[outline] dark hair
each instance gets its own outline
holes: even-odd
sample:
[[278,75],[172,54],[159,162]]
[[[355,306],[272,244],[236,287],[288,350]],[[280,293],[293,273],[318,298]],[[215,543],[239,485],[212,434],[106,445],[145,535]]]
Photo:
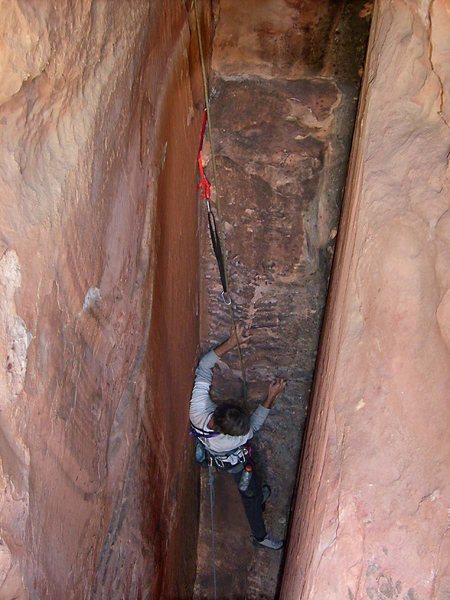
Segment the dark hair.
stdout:
[[222,403],[214,410],[214,430],[227,435],[236,436],[246,435],[250,430],[250,417],[238,406],[231,403]]

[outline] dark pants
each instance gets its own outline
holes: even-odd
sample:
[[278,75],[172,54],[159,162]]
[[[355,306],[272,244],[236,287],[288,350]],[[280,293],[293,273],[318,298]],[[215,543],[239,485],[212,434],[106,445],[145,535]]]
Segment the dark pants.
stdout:
[[[249,524],[253,535],[256,539],[261,540],[266,537],[267,533],[263,517],[263,509],[262,505],[263,499],[261,483],[257,475],[253,472],[248,488],[244,493],[240,491],[241,497]],[[233,477],[238,485],[239,483],[242,472],[237,473],[232,473]]]

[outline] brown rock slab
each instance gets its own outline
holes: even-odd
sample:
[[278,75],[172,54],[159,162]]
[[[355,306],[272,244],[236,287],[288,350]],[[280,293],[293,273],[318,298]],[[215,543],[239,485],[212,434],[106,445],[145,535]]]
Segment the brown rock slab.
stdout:
[[447,230],[449,209],[448,170],[449,129],[445,109],[449,92],[447,70],[441,59],[448,45],[449,14],[447,3],[404,3],[395,1],[378,3],[374,20],[335,261],[328,311],[318,363],[308,433],[280,598],[335,600],[354,599],[444,600],[450,593],[448,525],[450,467],[449,410],[450,368],[447,324],[449,253]]

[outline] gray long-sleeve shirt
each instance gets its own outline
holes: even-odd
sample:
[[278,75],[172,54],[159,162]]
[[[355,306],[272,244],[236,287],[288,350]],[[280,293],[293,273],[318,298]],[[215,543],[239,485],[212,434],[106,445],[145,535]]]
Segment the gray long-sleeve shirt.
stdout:
[[[212,381],[212,370],[219,358],[212,349],[200,361],[197,370],[192,394],[190,404],[190,420],[195,427],[212,433],[212,429],[208,427],[208,423],[216,407],[209,396],[209,392]],[[233,436],[222,434],[209,438],[202,438],[202,442],[208,450],[215,454],[221,454],[229,452],[245,444],[262,426],[271,410],[259,405],[250,418],[250,429],[249,433],[243,436]]]

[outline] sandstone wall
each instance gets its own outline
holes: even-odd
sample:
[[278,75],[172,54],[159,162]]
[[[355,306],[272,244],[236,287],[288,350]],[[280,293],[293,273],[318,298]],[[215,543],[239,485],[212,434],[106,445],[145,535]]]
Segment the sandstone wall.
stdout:
[[449,415],[450,364],[449,357],[450,288],[449,111],[450,84],[449,57],[450,4],[445,0],[421,1],[380,0],[374,17],[363,91],[334,268],[334,274],[316,379],[313,404],[300,478],[299,496],[294,515],[281,597],[328,600],[361,599],[442,600],[450,596],[449,539],[450,466]]
[[[0,597],[4,600],[15,598],[155,598],[187,596],[194,577],[197,509],[190,444],[187,439],[188,403],[197,339],[197,258],[195,176],[199,115],[195,108],[201,92],[195,36],[191,36],[187,2],[34,1],[8,0],[0,3],[1,37],[0,123],[1,131],[0,188],[1,192],[0,335],[2,358],[0,373],[0,506],[2,538],[0,548]],[[203,25],[209,29],[207,13]]]

